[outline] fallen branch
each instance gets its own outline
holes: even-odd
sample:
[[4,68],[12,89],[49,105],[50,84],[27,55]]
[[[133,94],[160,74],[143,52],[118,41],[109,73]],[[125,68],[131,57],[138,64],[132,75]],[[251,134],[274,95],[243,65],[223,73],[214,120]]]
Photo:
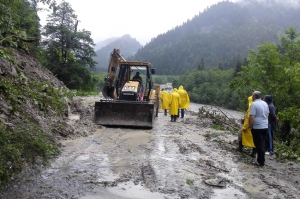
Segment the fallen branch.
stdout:
[[217,120],[218,120],[218,121],[231,127],[235,129],[235,130],[239,130],[241,129],[235,126],[233,126],[230,124],[226,123],[226,122],[219,119],[215,117],[213,118]]
[[215,108],[217,108],[224,116],[225,114],[225,116],[231,123],[235,125],[236,123],[235,122],[231,120],[232,119],[228,117],[219,107],[215,106]]
[[230,125],[227,121],[226,123],[226,119],[222,120],[215,116],[219,116],[222,117],[222,115],[218,113],[218,115],[214,112],[206,111],[204,112],[210,116],[210,118],[217,120],[219,122],[229,126],[235,129],[236,130],[240,130],[240,126],[239,126],[233,121],[232,120],[232,119],[227,116],[219,107],[215,106],[213,107],[217,108],[217,110],[223,114],[228,121],[230,121]]

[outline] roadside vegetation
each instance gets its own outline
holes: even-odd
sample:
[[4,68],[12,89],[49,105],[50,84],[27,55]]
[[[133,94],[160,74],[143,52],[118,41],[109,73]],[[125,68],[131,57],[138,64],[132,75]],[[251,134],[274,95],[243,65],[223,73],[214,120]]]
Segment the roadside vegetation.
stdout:
[[248,65],[242,66],[242,70],[238,74],[238,76],[233,79],[230,85],[233,91],[238,93],[241,96],[247,96],[255,90],[259,90],[264,94],[271,94],[280,119],[275,134],[276,145],[275,151],[279,158],[284,159],[297,160],[300,162],[300,106],[300,61],[300,34],[295,27],[290,27],[285,32],[285,34],[280,36],[281,45],[267,42],[258,46],[258,51],[249,50],[250,54],[247,59]]
[[66,110],[67,104],[66,97],[70,99],[73,97],[74,93],[69,90],[65,87],[59,89],[54,87],[48,82],[41,82],[29,81],[28,77],[19,71],[17,76],[13,78],[9,76],[1,76],[0,81],[0,95],[2,102],[0,106],[0,115],[10,116],[15,119],[8,122],[0,119],[0,186],[9,181],[10,181],[11,177],[20,172],[25,167],[31,167],[37,164],[46,165],[52,157],[59,153],[58,147],[51,135],[51,130],[46,131],[40,127],[37,123],[34,112],[40,112],[37,114],[46,117],[55,117],[63,115]]
[[[72,98],[76,93],[81,91],[90,92],[96,90],[96,84],[99,80],[88,71],[86,65],[93,66],[92,57],[93,54],[92,41],[89,37],[90,33],[86,31],[74,31],[74,27],[60,26],[60,30],[55,29],[54,26],[47,25],[45,36],[49,36],[49,32],[72,40],[60,41],[63,46],[56,45],[51,39],[46,42],[39,42],[42,34],[39,24],[39,19],[37,13],[40,9],[38,3],[46,4],[52,9],[58,11],[53,13],[54,17],[60,17],[54,14],[67,11],[72,12],[72,11],[65,2],[60,5],[55,5],[55,1],[49,0],[39,0],[35,1],[25,0],[5,0],[0,3],[1,16],[0,19],[0,61],[1,65],[0,74],[0,165],[0,187],[4,185],[25,168],[34,167],[37,165],[47,165],[52,158],[59,153],[59,148],[50,129],[44,128],[39,123],[38,117],[49,117],[49,122],[54,118],[63,116],[67,110],[67,100]],[[42,67],[47,68],[55,74],[59,79],[65,83],[64,86],[55,87],[52,81],[40,78],[35,79],[33,75],[27,76],[23,71],[31,64],[26,64],[32,60],[27,60],[29,54],[37,59],[43,64]],[[18,51],[27,56],[15,56]],[[55,64],[58,68],[48,64],[47,63]],[[64,19],[72,24],[72,20]],[[73,12],[71,16],[77,19]],[[72,42],[72,48],[68,46]],[[81,46],[85,49],[77,49]],[[73,27],[73,31],[69,30]],[[57,33],[65,33],[62,35]]]
[[233,109],[241,111],[246,111],[247,107],[247,98],[252,95],[253,91],[257,90],[261,91],[263,95],[270,94],[273,96],[273,101],[276,107],[278,116],[280,120],[277,125],[275,133],[275,152],[278,158],[282,159],[295,160],[300,162],[300,80],[300,38],[299,40],[300,33],[293,27],[289,27],[281,37],[281,45],[267,42],[258,46],[258,50],[249,49],[249,55],[244,62],[238,61],[234,69],[223,70],[219,66],[208,70],[204,70],[200,67],[184,74],[177,79],[173,81],[173,86],[177,87],[181,84],[188,91],[191,101],[199,103]]

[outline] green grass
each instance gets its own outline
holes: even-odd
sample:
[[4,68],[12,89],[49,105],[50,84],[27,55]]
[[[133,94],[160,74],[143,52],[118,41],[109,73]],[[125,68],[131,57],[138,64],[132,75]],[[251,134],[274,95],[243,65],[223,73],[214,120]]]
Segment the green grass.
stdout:
[[194,182],[194,180],[188,179],[186,179],[186,183],[189,185],[192,185]]

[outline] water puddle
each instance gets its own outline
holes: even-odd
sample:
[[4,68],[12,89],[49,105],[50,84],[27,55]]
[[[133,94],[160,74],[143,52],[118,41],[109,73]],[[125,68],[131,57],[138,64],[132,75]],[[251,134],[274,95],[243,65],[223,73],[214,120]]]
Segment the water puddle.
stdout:
[[236,189],[232,187],[228,187],[225,189],[215,189],[213,195],[211,195],[210,199],[247,199],[248,197],[244,193],[239,190]]
[[159,140],[158,146],[158,150],[162,152],[165,152],[165,147],[163,141],[164,140]]
[[80,198],[81,199],[133,199],[164,199],[168,198],[169,199],[176,199],[180,198],[178,196],[162,194],[157,192],[152,192],[146,189],[141,185],[140,184],[136,185],[135,186],[133,182],[122,182],[124,183],[120,183],[115,187],[105,187],[107,188],[100,187],[95,190],[93,194],[90,194]]

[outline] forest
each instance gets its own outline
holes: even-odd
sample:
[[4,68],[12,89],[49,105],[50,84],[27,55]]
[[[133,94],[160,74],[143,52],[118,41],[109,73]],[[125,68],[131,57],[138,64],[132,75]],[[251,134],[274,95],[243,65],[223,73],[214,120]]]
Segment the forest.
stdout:
[[[237,62],[234,69],[221,70],[220,68],[214,67],[208,70],[204,70],[200,68],[187,72],[173,81],[173,85],[178,87],[182,84],[188,92],[192,101],[215,106],[220,106],[243,111],[247,110],[247,98],[252,95],[253,91],[257,90],[261,91],[263,95],[272,95],[280,121],[277,125],[276,133],[275,137],[278,142],[276,145],[278,151],[282,150],[281,157],[295,159],[299,161],[300,125],[299,113],[300,103],[300,80],[299,76],[300,70],[300,33],[295,27],[290,27],[280,37],[281,45],[269,42],[265,42],[257,46],[257,50],[249,49],[249,55],[244,62]],[[289,151],[284,147],[289,146]]]
[[[273,96],[274,101],[280,121],[275,131],[276,149],[276,154],[278,158],[300,161],[300,63],[300,25],[298,21],[300,13],[297,8],[291,8],[274,5],[266,7],[254,1],[247,7],[225,1],[210,7],[191,20],[163,34],[159,35],[146,45],[140,48],[136,54],[127,58],[129,59],[150,61],[156,69],[157,73],[153,78],[156,84],[163,84],[171,81],[176,88],[182,85],[188,92],[192,102],[220,106],[245,112],[247,105],[247,98],[255,90],[261,91],[264,95],[269,94]],[[54,0],[1,0],[0,5],[0,57],[14,64],[11,54],[15,50],[20,50],[36,58],[42,66],[48,69],[75,95],[98,94],[104,82],[105,73],[96,73],[89,70],[97,64],[95,60],[94,42],[91,38],[91,31],[76,29],[80,20],[68,2],[64,1],[60,4],[56,4]],[[18,84],[14,84],[9,77],[5,77],[0,74],[0,97],[9,101],[14,105],[20,103],[18,96]],[[1,145],[0,154],[8,153],[12,143],[8,136],[14,135],[7,130],[7,126],[0,120],[0,141]],[[42,28],[40,24],[38,14],[41,10],[39,4],[46,4],[53,12],[47,17],[48,23]],[[6,172],[7,160],[0,157],[0,180],[5,180],[9,178]],[[53,100],[49,106],[55,108],[60,108],[61,104],[56,101],[57,91],[53,88]],[[16,151],[14,158],[24,158],[24,153]],[[45,144],[45,154],[49,155],[50,145]],[[31,96],[38,101],[42,95],[36,94]],[[45,92],[46,88],[41,88],[40,93]],[[1,113],[3,108],[0,104]]]
[[[91,37],[91,33],[86,30],[77,30],[79,21],[75,12],[71,7],[69,3],[64,1],[60,4],[56,6],[55,1],[49,0],[17,0],[15,1],[5,0],[1,2],[0,36],[1,46],[10,47],[21,47],[39,60],[41,64],[57,75],[57,78],[63,81],[69,89],[88,90],[93,90],[97,80],[94,78],[87,68],[94,67],[96,63],[92,58],[96,55],[93,46],[95,45]],[[41,12],[41,8],[39,8],[39,4],[47,4],[52,11],[47,18],[48,21],[45,27],[40,27],[38,12]],[[9,53],[7,48],[0,47],[0,55],[5,56],[9,58]]]
[[283,34],[285,30],[291,26],[300,29],[299,17],[300,19],[300,11],[299,7],[283,6],[270,1],[269,5],[262,4],[264,1],[256,1],[254,0],[249,3],[244,5],[227,1],[220,2],[208,8],[198,15],[182,24],[177,26],[170,30],[157,36],[144,46],[132,57],[128,58],[134,60],[151,60],[151,62],[156,68],[158,74],[165,75],[180,75],[187,71],[202,67],[209,69],[213,67],[218,67],[222,69],[234,68],[238,61],[243,61],[248,55],[248,49],[256,49],[257,46],[267,41],[280,44],[280,34]]

